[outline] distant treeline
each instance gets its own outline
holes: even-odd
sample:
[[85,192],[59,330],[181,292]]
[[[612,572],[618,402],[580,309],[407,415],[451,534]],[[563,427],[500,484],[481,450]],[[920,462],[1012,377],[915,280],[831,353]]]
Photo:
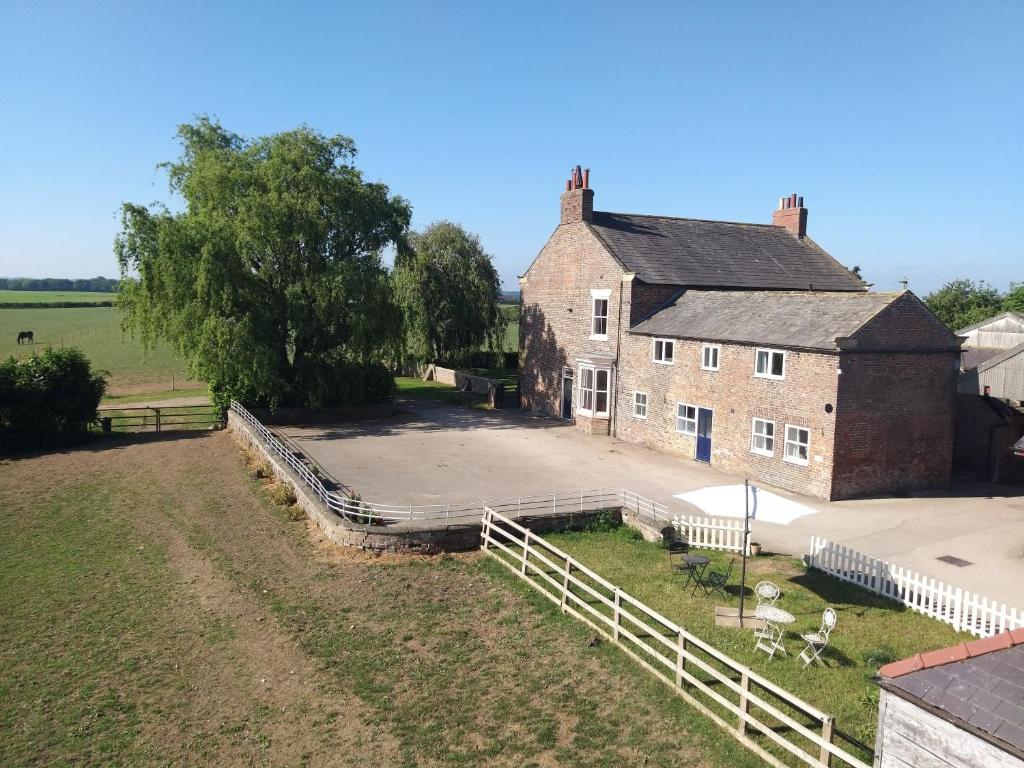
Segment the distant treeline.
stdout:
[[45,278],[0,278],[0,290],[43,291],[71,291],[94,292],[117,292],[119,280],[100,276],[95,278],[77,279]]
[[0,302],[0,310],[11,309],[22,309],[69,308],[100,307],[113,307],[115,302],[108,300],[100,300],[96,301],[58,301],[36,302]]

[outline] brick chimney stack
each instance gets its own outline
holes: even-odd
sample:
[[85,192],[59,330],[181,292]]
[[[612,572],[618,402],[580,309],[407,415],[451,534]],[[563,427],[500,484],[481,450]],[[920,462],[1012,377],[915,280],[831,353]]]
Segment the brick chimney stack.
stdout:
[[778,210],[773,211],[772,220],[772,225],[784,227],[792,234],[801,238],[806,235],[808,210],[803,206],[803,197],[798,197],[795,193],[788,197],[780,198]]
[[571,224],[592,221],[594,192],[589,187],[589,169],[582,169],[578,164],[571,172],[571,176],[566,182],[565,190],[561,197],[561,224]]

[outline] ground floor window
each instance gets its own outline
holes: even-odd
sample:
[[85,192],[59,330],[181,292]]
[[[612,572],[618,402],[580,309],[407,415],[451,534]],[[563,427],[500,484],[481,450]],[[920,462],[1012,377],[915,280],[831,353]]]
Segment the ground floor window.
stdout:
[[809,452],[809,429],[791,425],[786,425],[784,460],[793,463],[804,465],[808,464]]
[[591,366],[580,366],[580,403],[579,412],[590,416],[608,416],[610,369],[604,368],[595,368]]
[[647,394],[640,392],[634,392],[634,417],[641,419],[647,419]]
[[751,446],[751,450],[755,453],[771,456],[774,450],[774,422],[756,418],[753,420]]
[[676,426],[676,431],[683,434],[690,435],[696,435],[697,420],[696,415],[696,407],[685,403],[677,403]]

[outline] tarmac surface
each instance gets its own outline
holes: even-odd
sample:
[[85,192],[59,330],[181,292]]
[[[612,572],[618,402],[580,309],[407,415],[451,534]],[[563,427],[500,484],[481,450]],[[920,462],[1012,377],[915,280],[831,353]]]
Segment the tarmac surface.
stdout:
[[[367,501],[394,504],[465,504],[500,498],[604,488],[629,490],[664,503],[672,514],[701,514],[701,510],[674,495],[719,486],[743,484],[743,478],[695,461],[650,450],[612,438],[586,435],[564,422],[511,411],[485,411],[406,400],[394,418],[353,423],[279,428],[328,472]],[[760,541],[765,550],[801,556],[808,552],[811,536],[819,536],[1018,608],[1024,608],[1024,487],[958,482],[952,488],[903,496],[828,502],[767,486],[763,489],[816,511],[782,524],[753,520],[751,538]],[[972,564],[960,567],[935,559],[949,554]]]

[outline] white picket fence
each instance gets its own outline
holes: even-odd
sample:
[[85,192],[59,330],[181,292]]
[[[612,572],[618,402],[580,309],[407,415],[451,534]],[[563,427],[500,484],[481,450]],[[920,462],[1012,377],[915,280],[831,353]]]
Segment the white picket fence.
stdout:
[[1024,626],[1024,612],[952,585],[887,562],[819,537],[812,537],[808,565],[839,579],[859,586],[904,605],[912,610],[951,625],[957,630],[985,637]]
[[834,742],[848,739],[835,726],[835,718],[770,681],[678,625],[518,523],[485,505],[482,521],[482,549],[566,612],[592,627],[770,765],[783,768],[792,766],[870,768],[869,764]]
[[702,516],[682,516],[673,518],[672,524],[680,534],[686,537],[691,547],[742,553],[744,536],[744,521],[740,519]]

